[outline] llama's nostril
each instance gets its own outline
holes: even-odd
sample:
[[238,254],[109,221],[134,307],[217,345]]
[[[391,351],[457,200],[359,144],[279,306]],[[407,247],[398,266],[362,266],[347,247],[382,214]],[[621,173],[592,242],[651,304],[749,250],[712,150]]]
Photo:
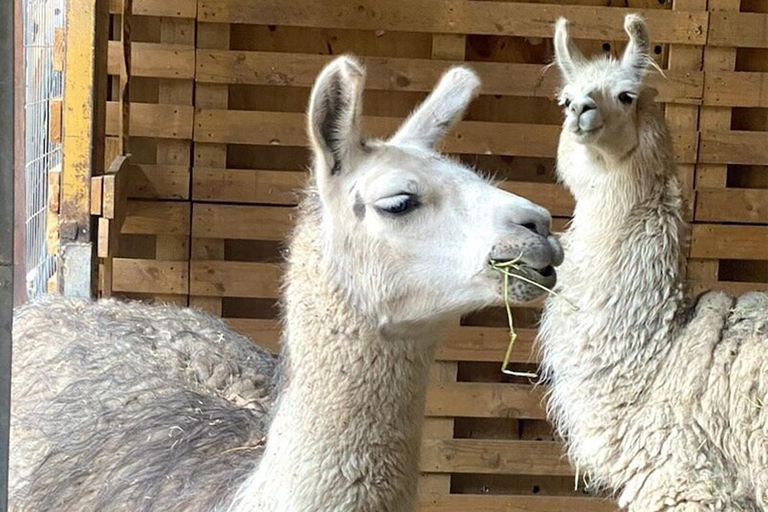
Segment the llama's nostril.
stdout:
[[534,223],[528,222],[530,223],[526,223],[522,224],[522,226],[531,231],[537,234],[538,234],[538,231],[536,226]]
[[597,109],[596,108],[596,106],[591,104],[584,104],[582,107],[582,113],[588,112],[588,111]]

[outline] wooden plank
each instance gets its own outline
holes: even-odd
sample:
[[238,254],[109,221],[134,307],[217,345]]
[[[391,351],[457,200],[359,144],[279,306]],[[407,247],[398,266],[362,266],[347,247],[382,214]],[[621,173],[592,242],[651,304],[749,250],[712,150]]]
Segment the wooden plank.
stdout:
[[297,204],[298,197],[297,192],[305,186],[307,173],[294,171],[251,170],[239,169],[219,169],[196,167],[193,171],[192,194],[195,201],[213,201],[247,203],[261,203],[291,205]]
[[242,239],[253,240],[270,240],[281,241],[285,239],[293,227],[295,221],[292,217],[293,209],[280,207],[228,205],[197,203],[193,206],[192,229],[192,236],[198,238]]
[[50,100],[49,101],[49,113],[50,117],[49,122],[49,137],[52,143],[61,143],[62,133],[62,110],[63,102],[61,98],[55,98]]
[[[205,109],[198,111],[195,117],[195,141],[238,144],[304,146],[306,142],[304,114],[298,113],[246,111]],[[533,125],[469,121],[463,121],[458,124],[447,137],[442,148],[444,152],[459,153],[492,154],[537,157],[555,157],[560,130],[560,126],[548,125]],[[676,155],[679,162],[695,163],[698,141],[698,133],[691,131],[673,133]],[[385,136],[394,132],[403,119],[388,117],[365,117],[363,121],[367,130],[375,136]]]
[[710,15],[709,37],[708,46],[768,48],[768,13],[757,13],[712,11]]
[[470,511],[479,512],[617,512],[618,508],[608,500],[593,498],[566,496],[494,495],[464,494],[454,494],[450,495],[424,495],[419,497],[418,512],[465,512]]
[[54,41],[52,59],[52,68],[56,71],[64,71],[65,51],[65,29],[60,27],[54,28]]
[[275,320],[267,319],[235,318],[226,318],[225,321],[232,329],[248,337],[255,343],[260,346],[276,353],[279,352],[280,328],[279,322]]
[[552,216],[572,216],[575,205],[575,200],[568,190],[563,186],[554,184],[511,181],[502,181],[497,185],[502,189],[525,198],[548,209]]
[[[229,50],[230,46],[231,32],[229,25],[202,23],[198,19],[197,28],[197,38],[196,47],[219,50]],[[214,84],[198,83],[195,89],[195,105],[199,108],[206,108],[227,109],[229,105],[229,86],[222,84]],[[205,143],[197,141],[194,147],[194,167],[223,168],[227,167],[227,145],[222,143]],[[224,239],[208,239],[194,238],[192,242],[192,251],[191,256],[193,260],[224,260],[225,256]],[[223,303],[220,297],[190,297],[190,305],[203,309],[215,315],[221,316],[223,312]]]
[[543,406],[545,388],[526,385],[471,382],[432,384],[428,390],[425,415],[429,416],[452,417],[501,418],[546,419],[546,413]]
[[[267,52],[215,50],[197,50],[197,80],[202,82],[303,87],[311,87],[317,75],[334,56]],[[482,78],[482,94],[552,98],[560,86],[561,78],[556,68],[532,64],[488,62],[467,62]],[[376,57],[362,57],[366,70],[366,88],[372,90],[414,91],[430,92],[443,72],[457,61],[449,60],[407,59]],[[703,72],[689,70],[666,70],[666,78],[657,74],[649,75],[649,84],[659,90],[658,101],[696,104],[700,102],[703,86]]]
[[174,295],[187,293],[189,278],[187,262],[150,260],[144,259],[113,258],[113,269],[112,290],[116,292],[125,292],[155,294],[167,294]]
[[550,475],[569,476],[574,473],[563,453],[563,448],[559,443],[547,441],[488,440],[470,439],[428,440],[423,441],[420,466],[421,470],[427,472],[452,473],[509,474],[532,475]]
[[102,214],[103,200],[103,176],[95,176],[91,179],[90,188],[90,215],[97,215],[97,216]]
[[133,164],[129,167],[130,177],[127,184],[127,196],[131,198],[152,199],[189,199],[189,184],[190,174],[189,167],[182,165]]
[[706,73],[703,95],[704,105],[736,107],[768,107],[768,73],[744,72],[729,72],[710,71]]
[[270,298],[275,299],[279,297],[279,288],[281,277],[281,269],[278,265],[263,263],[227,261],[212,261],[198,260],[190,262],[190,295],[214,297]]
[[716,188],[702,188],[697,191],[696,210],[695,220],[705,222],[729,222],[768,224],[768,190],[762,189]]
[[690,289],[693,295],[697,295],[714,290],[726,292],[734,296],[739,296],[745,293],[756,291],[768,292],[768,283],[723,281],[700,281],[696,280],[688,283]]
[[[464,326],[457,326],[450,329],[446,338],[439,344],[436,354],[436,358],[442,360],[489,362],[502,362],[509,340],[509,332],[507,328]],[[539,356],[533,350],[536,329],[516,329],[517,337],[511,356],[510,361],[516,363],[540,362]]]
[[[131,103],[130,114],[130,137],[146,137],[176,139],[191,139],[193,134],[194,112],[194,107],[185,105],[177,105],[138,103]],[[116,102],[107,102],[107,135],[119,135],[120,104]]]
[[[195,18],[197,13],[197,0],[165,0],[161,1],[153,0],[133,0],[133,15],[146,16],[188,18]],[[109,12],[112,14],[122,14],[122,4],[121,0],[109,0]]]
[[572,36],[577,39],[626,40],[622,22],[626,13],[637,12],[644,16],[655,41],[701,45],[705,44],[708,20],[706,13],[678,12],[654,9],[630,9],[583,6],[444,0],[438,12],[431,0],[390,0],[385,4],[372,0],[362,0],[352,3],[342,1],[308,0],[299,3],[274,0],[246,3],[230,0],[200,0],[198,14],[200,21],[223,23],[241,23],[366,30],[377,30],[457,34],[477,34],[551,38],[555,21],[560,15],[569,19]]
[[[194,79],[195,69],[195,52],[192,46],[180,44],[165,44],[138,42],[133,42],[131,46],[132,60],[131,77],[149,77],[173,79]],[[108,71],[109,75],[119,75],[122,67],[123,54],[122,43],[118,41],[109,41]]]
[[700,162],[707,163],[768,165],[768,132],[742,131],[703,131],[701,135],[700,148]]
[[692,229],[691,258],[749,260],[768,260],[768,226],[749,226],[706,224],[695,224]]
[[[116,158],[103,177],[102,214],[105,218],[122,220],[125,215],[125,206],[127,198],[125,192],[125,185],[129,167],[129,160],[127,156],[123,155]],[[118,229],[119,229],[121,222],[118,222]]]
[[59,249],[59,243],[58,228],[60,201],[60,188],[61,166],[59,165],[49,171],[47,179],[48,183],[48,191],[46,221],[46,247],[48,255],[56,255]]
[[190,203],[158,201],[140,201],[132,200],[127,203],[127,215],[122,230],[122,234],[181,235],[188,235],[190,230]]

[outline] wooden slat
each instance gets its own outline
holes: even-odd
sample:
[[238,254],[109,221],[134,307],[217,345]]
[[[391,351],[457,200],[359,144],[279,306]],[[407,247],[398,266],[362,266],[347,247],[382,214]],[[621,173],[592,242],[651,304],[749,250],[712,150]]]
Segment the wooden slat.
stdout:
[[[323,66],[331,60],[333,56],[268,52],[211,50],[198,50],[196,79],[201,82],[304,87],[310,87]],[[536,64],[519,64],[488,62],[467,62],[482,78],[482,94],[506,95],[529,97],[553,97],[562,80],[556,67],[546,67]],[[366,89],[378,90],[430,92],[445,69],[457,62],[445,60],[363,57],[362,61],[366,68]],[[650,76],[648,83],[659,90],[658,102],[698,103],[702,95],[703,72],[668,70],[665,78],[656,74]]]
[[702,188],[697,191],[696,210],[695,219],[698,221],[711,222],[768,223],[768,190],[762,189],[714,188]]
[[285,2],[281,0],[266,0],[258,2],[239,2],[235,0],[200,0],[198,16],[201,21],[225,23],[241,23],[367,30],[382,30],[439,33],[504,35],[552,38],[554,22],[561,15],[569,19],[572,37],[587,39],[626,40],[623,25],[624,16],[631,12],[639,12],[646,18],[654,41],[704,45],[706,40],[708,18],[705,13],[671,12],[667,10],[645,10],[580,6],[450,0],[443,0],[438,11],[430,0],[391,0],[384,4],[375,0],[362,0],[355,2],[316,0],[307,0],[300,2]]
[[742,72],[723,72],[713,71],[707,73],[703,93],[703,100],[705,105],[729,107],[768,107],[768,73]]
[[[198,110],[195,119],[195,141],[240,144],[302,146],[306,143],[304,114],[297,113],[222,110]],[[560,126],[463,121],[448,135],[442,149],[451,153],[493,154],[535,157],[555,157]],[[675,132],[673,136],[678,162],[695,163],[698,135],[694,132]],[[403,119],[388,117],[366,117],[363,124],[372,135],[383,136],[393,133]]]
[[[185,105],[175,105],[140,103],[131,103],[130,110],[130,136],[135,137],[147,137],[177,139],[192,139],[194,107]],[[107,105],[107,135],[119,135],[119,125],[120,103],[110,101]]]
[[546,419],[546,415],[543,405],[545,388],[526,385],[470,382],[432,384],[428,390],[425,415],[429,416],[446,417],[507,418]]
[[214,297],[274,298],[278,298],[281,269],[278,265],[263,263],[224,261],[211,261],[199,260],[190,262],[191,273],[190,278],[190,295]]
[[470,511],[479,512],[617,512],[618,508],[607,500],[566,496],[494,495],[458,494],[450,495],[424,495],[419,497],[418,512],[465,512]]
[[130,168],[130,177],[127,184],[127,195],[132,198],[149,199],[189,199],[189,180],[190,172],[188,166],[173,165],[133,164]]
[[700,163],[720,163],[768,165],[768,132],[742,131],[705,131],[701,133],[700,150]]
[[[197,11],[197,0],[165,0],[161,1],[155,0],[134,0],[132,11],[134,15],[145,16],[167,17],[190,18],[195,18]],[[109,0],[109,12],[112,14],[122,14],[122,9],[121,0]]]
[[298,199],[297,192],[304,187],[307,176],[306,172],[261,170],[225,169],[199,168],[195,167],[193,171],[193,180],[192,189],[193,199],[197,201],[211,201],[245,203],[267,203],[272,204],[295,205]]
[[734,296],[739,296],[745,293],[756,291],[768,292],[768,283],[724,281],[690,281],[689,286],[693,295],[697,295],[709,291],[717,290],[726,292]]
[[553,184],[510,181],[504,181],[499,183],[499,187],[507,191],[523,197],[548,209],[553,216],[571,216],[575,205],[575,201],[572,195],[563,186]]
[[746,260],[768,260],[768,226],[750,226],[703,224],[695,224],[692,231],[691,258],[700,258]]
[[193,208],[192,229],[192,236],[198,238],[244,239],[251,240],[271,240],[280,241],[286,238],[293,226],[292,208],[263,206],[222,205],[215,204],[195,203]]
[[112,289],[116,292],[126,292],[156,294],[186,294],[189,281],[188,267],[186,262],[115,258],[113,262],[113,272]]
[[55,143],[60,143],[62,135],[62,109],[63,103],[62,98],[58,97],[49,100],[49,136],[51,141]]
[[232,329],[248,337],[255,343],[276,353],[279,352],[280,328],[279,321],[268,319],[234,318],[226,318],[225,321]]
[[[436,355],[437,359],[459,361],[496,362],[501,363],[509,340],[509,332],[507,328],[459,326],[451,329],[448,333],[446,339],[439,344]],[[509,361],[517,363],[539,362],[538,355],[534,353],[533,346],[536,333],[535,329],[516,329],[517,338]]]
[[[132,62],[131,77],[149,77],[175,79],[194,79],[195,71],[195,52],[192,46],[177,44],[163,44],[139,42],[134,42],[131,46]],[[108,69],[109,75],[119,75],[121,70],[123,54],[121,41],[109,41]]]
[[161,202],[132,200],[127,203],[127,215],[122,230],[122,234],[180,235],[188,235],[190,228],[190,204],[178,202]]
[[549,475],[570,476],[573,472],[563,453],[562,445],[556,442],[538,441],[485,440],[469,439],[428,440],[423,441],[420,468],[426,472],[458,473]]
[[715,11],[710,13],[710,24],[708,45],[728,47],[745,47],[768,48],[768,13],[727,12]]

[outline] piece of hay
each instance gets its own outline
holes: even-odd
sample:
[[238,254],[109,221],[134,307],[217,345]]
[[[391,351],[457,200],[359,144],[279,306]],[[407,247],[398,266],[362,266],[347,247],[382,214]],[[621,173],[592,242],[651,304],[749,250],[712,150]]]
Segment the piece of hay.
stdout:
[[523,271],[517,264],[522,257],[522,252],[518,257],[512,260],[504,261],[490,260],[489,264],[491,268],[503,274],[504,275],[503,288],[503,298],[508,319],[510,337],[508,346],[503,360],[501,372],[505,374],[519,377],[538,378],[537,373],[527,372],[518,372],[508,369],[509,361],[511,357],[512,350],[517,337],[514,327],[513,318],[509,297],[509,277],[515,278],[538,287],[550,294],[566,302],[575,312],[579,309],[576,306],[559,294],[547,287],[517,273],[510,272],[512,270]]

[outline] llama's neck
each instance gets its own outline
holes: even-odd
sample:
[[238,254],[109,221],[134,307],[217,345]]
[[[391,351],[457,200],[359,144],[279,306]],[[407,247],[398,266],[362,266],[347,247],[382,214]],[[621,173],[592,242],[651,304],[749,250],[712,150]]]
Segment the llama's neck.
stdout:
[[[343,293],[327,281],[323,273],[316,226],[299,226],[292,244],[285,293],[284,381],[276,412],[268,433],[266,449],[256,474],[241,490],[243,503],[238,510],[298,511],[302,510],[375,511],[405,512],[413,509],[418,475],[418,460],[425,395],[434,347],[433,334],[419,334],[418,330],[405,337],[385,335],[346,302]],[[304,218],[304,224],[313,224],[312,218]]]
[[564,237],[565,260],[559,273],[559,291],[579,308],[577,312],[555,297],[548,301],[542,322],[541,337],[544,367],[552,382],[550,402],[551,412],[560,432],[571,442],[571,456],[588,471],[591,457],[599,452],[598,446],[609,446],[605,425],[615,425],[624,408],[636,402],[651,383],[670,348],[682,305],[683,239],[682,202],[676,176],[670,138],[659,114],[653,111],[646,120],[654,129],[642,135],[640,146],[626,159],[611,162],[583,147],[569,141],[565,133],[561,141],[559,165],[571,165],[576,176],[588,176],[590,181],[571,186],[577,201],[572,225]]

